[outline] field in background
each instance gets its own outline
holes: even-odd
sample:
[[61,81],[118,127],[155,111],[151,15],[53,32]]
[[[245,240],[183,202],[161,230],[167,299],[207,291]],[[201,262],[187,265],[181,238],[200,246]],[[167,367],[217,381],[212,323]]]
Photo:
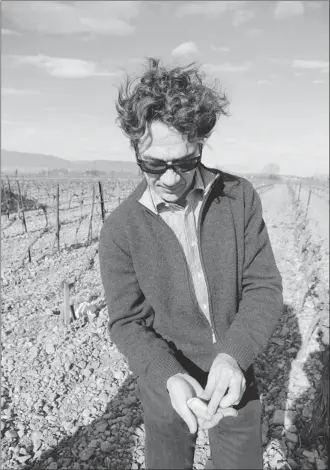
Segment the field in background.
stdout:
[[[102,219],[116,207],[137,185],[141,179],[85,178],[37,178],[26,177],[22,178],[8,177],[1,180],[1,216],[2,236],[9,253],[15,253],[14,258],[7,258],[6,253],[2,258],[2,273],[10,265],[10,269],[17,269],[24,261],[24,255],[29,250],[29,258],[36,260],[52,253],[55,248],[86,245],[96,241],[102,224]],[[243,175],[258,189],[275,183],[285,185],[292,184],[296,191],[296,195],[306,209],[310,225],[328,242],[329,212],[329,186],[324,182],[315,180],[273,176],[268,177],[261,175]]]
[[[110,178],[98,179],[79,179],[75,180],[65,179],[23,179],[9,178],[2,182],[1,199],[2,221],[2,233],[8,244],[8,252],[16,252],[16,259],[7,260],[12,268],[20,266],[29,246],[33,243],[29,255],[36,261],[52,253],[54,249],[65,248],[90,244],[97,239],[102,223],[102,218],[112,211],[135,187],[140,180],[136,179],[114,180]],[[7,266],[6,257],[3,257],[4,270]]]

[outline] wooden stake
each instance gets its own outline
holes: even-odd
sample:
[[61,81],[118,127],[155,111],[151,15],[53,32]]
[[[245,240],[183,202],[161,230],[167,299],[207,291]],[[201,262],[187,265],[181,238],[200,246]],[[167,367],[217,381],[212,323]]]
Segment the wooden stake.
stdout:
[[7,198],[6,190],[4,182],[2,182],[2,183],[4,198],[6,209],[7,215],[9,220],[10,211],[9,204]]
[[[48,232],[50,229],[49,227],[45,227],[40,234],[35,237],[29,245],[28,248],[28,252],[30,252],[30,249],[36,242],[38,240],[42,237],[44,233]],[[22,258],[20,263],[20,267],[22,267],[24,266],[24,262],[26,255],[25,253]]]
[[298,202],[300,199],[301,185],[301,181],[299,187],[298,200],[297,198]]
[[82,217],[83,207],[84,201],[83,197],[84,195],[83,190],[83,186],[82,189],[80,199],[80,203],[81,213],[80,217]]
[[92,192],[92,204],[90,218],[88,234],[87,241],[87,245],[89,242],[89,240],[92,241],[92,225],[93,213],[94,207],[95,191],[95,187],[93,183]]
[[[28,232],[26,223],[25,216],[23,200],[19,183],[18,179],[17,181],[18,191],[19,198],[18,196],[18,208],[19,206],[19,200],[20,202],[20,207],[22,214],[22,222],[26,233]],[[29,262],[31,262],[31,254],[30,247],[28,250]]]
[[68,326],[70,323],[71,313],[71,309],[69,299],[69,285],[65,280],[63,284],[64,293],[63,312],[63,321],[65,326]]
[[56,203],[56,234],[57,246],[57,250],[60,251],[60,225],[59,206],[59,183],[57,184]]
[[307,204],[305,216],[305,221],[307,217],[311,197],[312,191],[310,188],[309,192]]
[[99,180],[98,185],[99,185],[100,201],[101,208],[102,222],[104,223],[105,216],[104,203],[103,194],[103,190],[101,182]]
[[75,314],[74,306],[71,302],[70,307],[73,320],[77,320],[77,318]]

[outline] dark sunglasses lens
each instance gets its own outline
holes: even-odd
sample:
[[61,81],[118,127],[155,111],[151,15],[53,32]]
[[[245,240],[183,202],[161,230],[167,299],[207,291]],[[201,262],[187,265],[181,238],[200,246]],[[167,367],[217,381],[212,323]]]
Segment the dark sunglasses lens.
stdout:
[[167,170],[165,165],[156,165],[146,162],[141,162],[141,170],[149,173],[158,174],[162,173]]
[[[160,174],[164,173],[167,169],[167,166],[163,164],[155,164],[148,162],[144,161],[140,161],[139,164],[142,171],[149,173],[156,174]],[[177,165],[173,165],[173,166],[176,171],[183,172],[189,171],[195,168],[198,164],[200,160],[200,156],[191,160]]]
[[179,170],[184,172],[187,171],[194,169],[197,165],[199,161],[199,159],[197,158],[195,159],[185,163],[183,163],[177,166],[177,167]]

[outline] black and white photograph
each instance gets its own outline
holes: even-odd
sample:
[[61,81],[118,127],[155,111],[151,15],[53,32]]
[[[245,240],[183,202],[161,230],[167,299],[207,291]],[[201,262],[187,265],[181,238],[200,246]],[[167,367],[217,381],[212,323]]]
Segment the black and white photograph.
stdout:
[[0,5],[1,21],[1,469],[10,470],[327,470],[329,462],[329,4],[327,0],[295,1],[193,1],[3,0]]

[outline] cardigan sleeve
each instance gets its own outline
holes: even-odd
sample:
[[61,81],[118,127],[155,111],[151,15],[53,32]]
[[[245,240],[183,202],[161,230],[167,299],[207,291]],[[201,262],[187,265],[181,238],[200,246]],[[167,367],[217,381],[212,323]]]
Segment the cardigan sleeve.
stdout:
[[244,256],[242,276],[242,297],[234,320],[227,332],[223,343],[218,346],[219,352],[226,353],[234,358],[243,370],[247,370],[259,354],[264,350],[283,311],[283,294],[282,277],[277,267],[267,230],[262,213],[262,206],[260,197],[250,182],[246,181],[244,185],[246,188],[244,192],[244,216],[245,220],[244,235]]
[[128,243],[125,243],[125,232],[122,227],[118,227],[110,215],[105,221],[100,232],[99,247],[99,256],[101,276],[105,293],[109,317],[108,327],[111,339],[115,344],[120,352],[125,356],[133,373],[165,389],[168,378],[178,373],[188,373],[176,359],[174,353],[165,340],[155,333],[151,326],[154,313],[153,309],[148,303],[140,288],[134,268],[134,264],[129,251]]

